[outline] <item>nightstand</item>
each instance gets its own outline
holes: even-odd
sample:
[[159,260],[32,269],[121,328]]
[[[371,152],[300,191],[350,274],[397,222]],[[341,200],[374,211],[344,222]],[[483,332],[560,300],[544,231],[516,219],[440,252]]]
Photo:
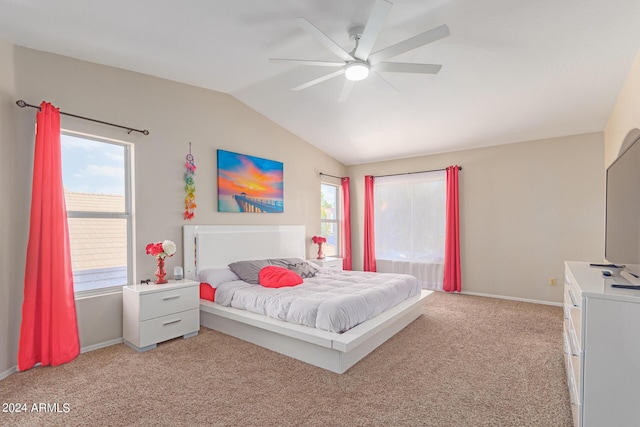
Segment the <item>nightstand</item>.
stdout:
[[308,259],[308,261],[312,262],[322,267],[327,268],[332,270],[343,271],[343,259],[335,257],[327,257],[323,259]]
[[153,284],[138,284],[123,287],[123,337],[126,344],[140,352],[155,348],[157,343],[181,336],[187,338],[197,335],[200,326],[199,313],[199,282],[189,280],[171,281],[166,284],[159,285]]

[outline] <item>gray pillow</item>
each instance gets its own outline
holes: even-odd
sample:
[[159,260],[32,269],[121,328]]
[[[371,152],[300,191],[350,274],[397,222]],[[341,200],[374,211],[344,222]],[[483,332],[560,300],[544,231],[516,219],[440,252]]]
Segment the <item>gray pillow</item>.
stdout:
[[273,265],[286,268],[295,272],[303,278],[314,277],[319,270],[304,260],[299,258],[280,258],[276,259],[252,260],[238,261],[228,265],[232,272],[236,274],[241,280],[251,284],[259,284],[259,276],[260,270],[266,266]]
[[242,280],[248,283],[253,284],[259,284],[259,273],[262,268],[271,264],[270,260],[248,260],[244,261],[239,261],[229,264],[228,267]]
[[314,277],[319,270],[314,267],[310,264],[304,260],[297,258],[281,258],[279,259],[273,259],[269,260],[274,265],[282,266],[291,270],[295,272],[303,278],[307,278]]

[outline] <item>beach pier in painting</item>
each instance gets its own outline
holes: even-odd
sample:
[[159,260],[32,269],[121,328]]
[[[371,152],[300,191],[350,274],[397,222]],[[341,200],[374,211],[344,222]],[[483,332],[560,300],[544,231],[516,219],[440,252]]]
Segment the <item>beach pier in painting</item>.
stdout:
[[231,152],[223,150],[217,150],[218,160],[218,212],[225,212],[283,213],[284,209],[283,184],[283,163],[275,161]]
[[241,212],[265,212],[270,213],[279,212],[283,212],[283,205],[282,201],[266,199],[261,199],[249,197],[244,194],[233,196],[239,207]]

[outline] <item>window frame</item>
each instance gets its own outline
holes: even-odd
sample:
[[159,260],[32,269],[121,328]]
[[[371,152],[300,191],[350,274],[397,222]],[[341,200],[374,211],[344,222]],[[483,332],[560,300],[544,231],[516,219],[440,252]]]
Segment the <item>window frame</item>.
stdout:
[[336,189],[336,219],[322,219],[322,205],[319,207],[321,208],[320,215],[320,230],[322,230],[323,224],[335,224],[336,230],[336,255],[330,255],[330,257],[338,257],[338,258],[342,256],[340,249],[341,249],[342,219],[342,189],[341,185],[328,182],[324,181],[321,181],[321,188],[320,186],[321,194],[320,201],[322,204],[322,193],[323,195],[322,186],[325,185],[337,188]]
[[134,194],[134,161],[133,144],[129,142],[101,136],[84,133],[61,128],[60,134],[90,140],[97,142],[121,146],[124,148],[124,169],[125,205],[124,212],[68,211],[66,211],[68,219],[74,218],[91,219],[125,219],[127,224],[127,282],[121,285],[107,286],[95,289],[84,290],[76,291],[74,282],[74,293],[75,297],[87,297],[106,294],[122,291],[122,287],[135,283],[135,245]]

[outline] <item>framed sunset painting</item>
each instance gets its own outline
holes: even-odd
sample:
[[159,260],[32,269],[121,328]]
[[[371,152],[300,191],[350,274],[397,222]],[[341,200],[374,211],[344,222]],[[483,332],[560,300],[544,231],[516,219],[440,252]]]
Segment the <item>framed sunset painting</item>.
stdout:
[[284,212],[283,181],[283,163],[275,161],[218,149],[217,154],[218,178],[218,212],[245,212],[280,213]]

